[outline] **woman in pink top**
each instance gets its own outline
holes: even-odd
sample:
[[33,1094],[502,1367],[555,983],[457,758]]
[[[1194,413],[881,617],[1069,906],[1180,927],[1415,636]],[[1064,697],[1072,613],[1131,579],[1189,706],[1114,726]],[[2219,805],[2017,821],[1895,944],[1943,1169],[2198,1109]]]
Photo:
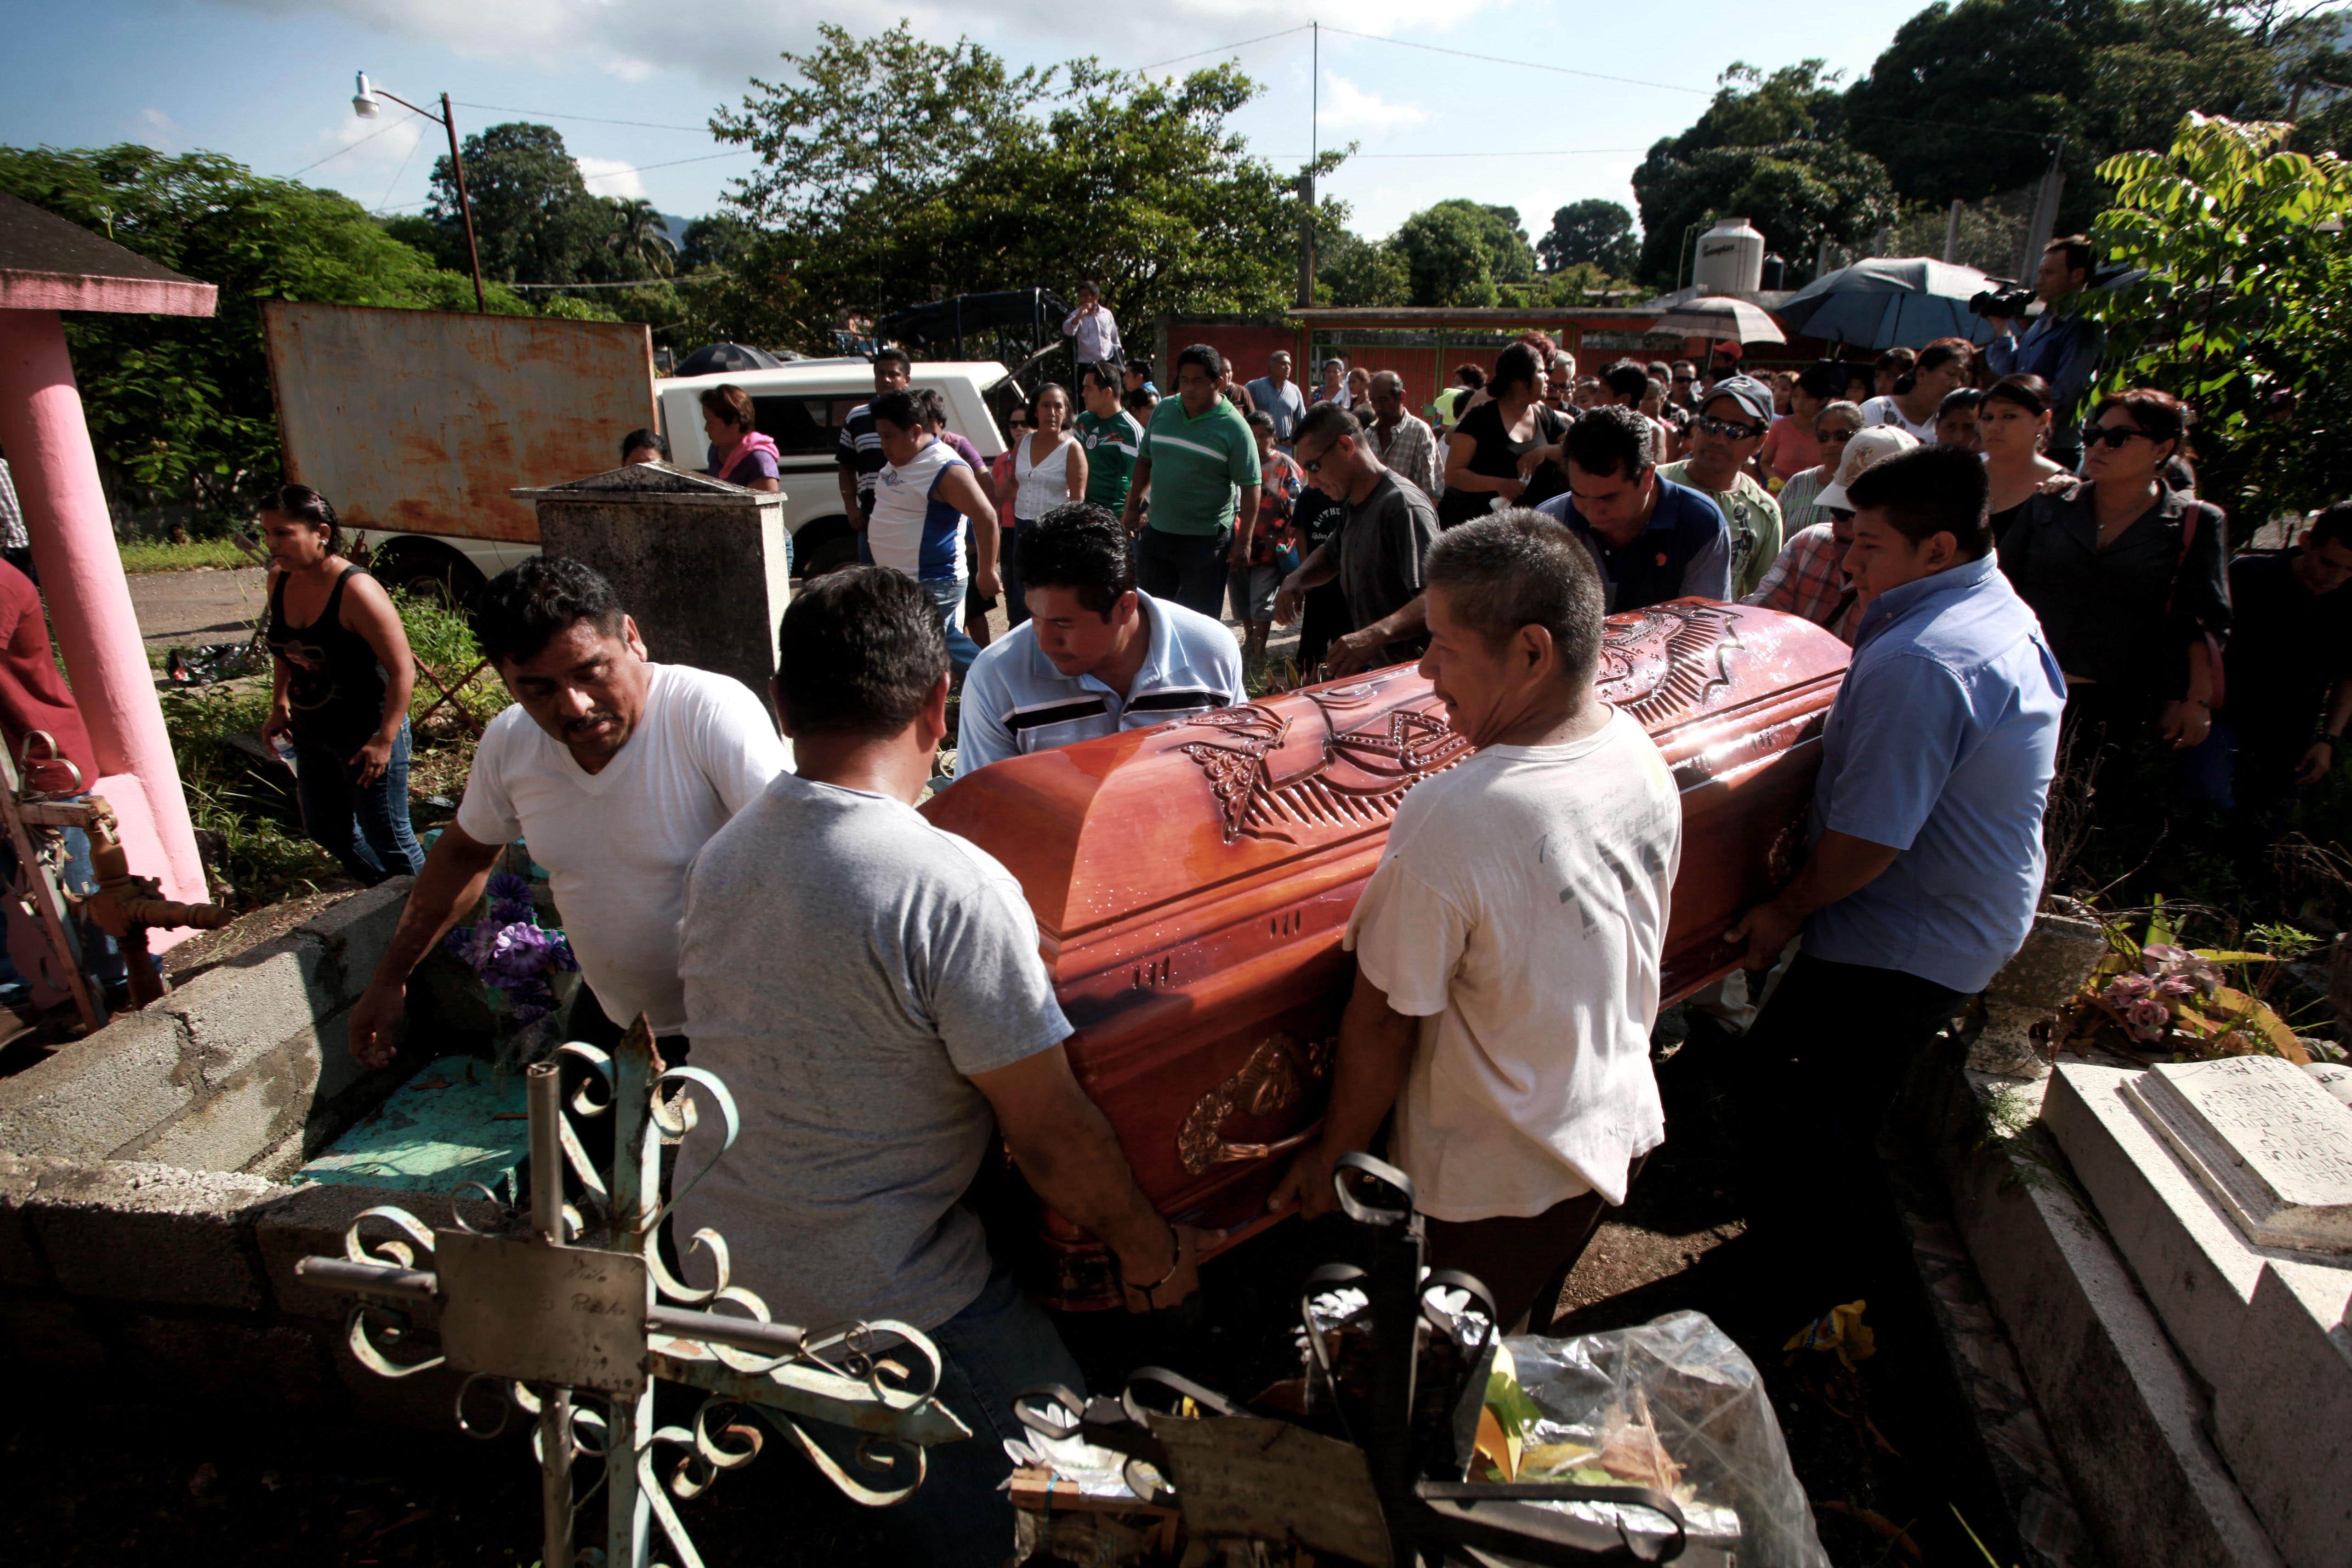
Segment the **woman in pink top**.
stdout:
[[1775,419],[1756,456],[1774,489],[1822,461],[1814,430],[1817,418],[1826,405],[1839,397],[1843,377],[1839,366],[1824,362],[1810,366],[1797,377],[1791,389],[1792,411]]

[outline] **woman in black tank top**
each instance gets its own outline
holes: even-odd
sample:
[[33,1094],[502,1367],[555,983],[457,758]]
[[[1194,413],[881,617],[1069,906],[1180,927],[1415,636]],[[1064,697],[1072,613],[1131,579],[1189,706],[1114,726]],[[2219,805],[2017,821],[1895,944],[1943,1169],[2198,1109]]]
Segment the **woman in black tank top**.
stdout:
[[341,555],[335,513],[323,497],[307,486],[288,485],[266,500],[259,518],[273,565],[267,639],[274,659],[275,690],[265,739],[289,738],[294,751],[299,798],[306,833],[367,886],[421,870],[425,857],[411,826],[407,785],[411,742],[407,713],[415,668],[402,623],[383,587]]

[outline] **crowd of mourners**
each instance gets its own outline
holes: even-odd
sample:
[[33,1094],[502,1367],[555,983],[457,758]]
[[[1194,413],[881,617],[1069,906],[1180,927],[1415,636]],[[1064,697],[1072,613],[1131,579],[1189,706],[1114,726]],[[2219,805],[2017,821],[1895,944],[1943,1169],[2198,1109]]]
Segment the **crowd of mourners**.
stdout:
[[[1274,1209],[1323,1215],[1340,1154],[1377,1149],[1412,1178],[1436,1265],[1478,1276],[1508,1328],[1550,1324],[1567,1272],[1666,1133],[1650,1050],[1683,825],[1677,788],[1651,738],[1597,686],[1604,617],[1691,596],[1780,609],[1826,629],[1852,649],[1826,727],[1804,860],[1791,883],[1724,932],[1740,970],[1701,997],[1738,1045],[1758,1181],[1746,1194],[1766,1299],[1792,1321],[1874,1292],[1894,1225],[1874,1140],[1909,1063],[2020,947],[2043,888],[2042,816],[2063,744],[2179,763],[2177,788],[2263,821],[2334,770],[2352,704],[2352,502],[2297,523],[2283,550],[2231,555],[2226,518],[2196,492],[2190,409],[2147,388],[2089,395],[2097,343],[2067,310],[2088,253],[2062,239],[2045,260],[2033,324],[1783,374],[1626,360],[1590,374],[1544,333],[1527,332],[1414,413],[1399,374],[1328,360],[1305,386],[1284,353],[1245,382],[1207,344],[1175,353],[1165,396],[1089,286],[1069,321],[1078,384],[1038,386],[983,456],[900,352],[874,355],[875,393],[842,426],[839,486],[866,563],[803,582],[783,616],[771,689],[658,658],[607,582],[576,560],[533,557],[488,584],[476,618],[481,647],[515,700],[483,733],[456,817],[425,853],[407,825],[409,649],[389,598],[347,555],[328,500],[290,485],[268,502],[274,736],[297,757],[306,826],[363,881],[415,874],[398,930],[349,1022],[352,1050],[369,1068],[395,1059],[411,973],[472,907],[514,840],[543,867],[586,984],[568,1033],[607,1045],[642,1018],[667,1060],[717,1071],[737,1097],[740,1142],[679,1204],[677,1236],[712,1226],[731,1242],[734,1279],[791,1322],[896,1320],[928,1333],[948,1363],[939,1394],[981,1439],[931,1449],[924,1488],[886,1516],[909,1562],[995,1564],[1011,1550],[1004,1446],[1015,1391],[1084,1382],[1049,1317],[1024,1296],[962,1198],[997,1138],[1043,1201],[1105,1243],[1131,1310],[1181,1304],[1219,1237],[1160,1216],[1065,1053],[1070,1037],[1021,887],[999,862],[911,808],[1022,756],[1239,703],[1276,626],[1299,626],[1298,667],[1337,675],[1416,660],[1472,755],[1406,794],[1344,937],[1356,963],[1323,1121],[1273,1191]],[[740,387],[704,395],[708,473],[773,489],[776,455]],[[632,432],[626,461],[667,458],[661,436]],[[682,1163],[705,1166],[716,1134],[706,1118]]]

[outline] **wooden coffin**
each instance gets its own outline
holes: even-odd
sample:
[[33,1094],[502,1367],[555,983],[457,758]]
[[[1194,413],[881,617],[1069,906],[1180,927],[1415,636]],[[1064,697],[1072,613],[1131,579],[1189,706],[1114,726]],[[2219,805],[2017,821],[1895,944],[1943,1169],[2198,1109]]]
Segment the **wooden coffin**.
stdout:
[[[1044,955],[1076,1035],[1068,1047],[1078,1079],[1105,1110],[1145,1192],[1171,1217],[1246,1235],[1264,1225],[1263,1200],[1285,1159],[1316,1127],[1352,965],[1339,941],[1405,790],[1468,754],[1424,678],[1402,666],[1234,708],[998,763],[959,782],[924,805],[927,817],[994,854],[1022,883],[1040,927]],[[1643,721],[1681,786],[1686,826],[1663,973],[1669,1001],[1718,978],[1734,962],[1720,936],[1735,915],[1787,879],[1800,845],[1825,716],[1849,654],[1833,636],[1797,617],[1693,598],[1611,617],[1599,679],[1603,697]],[[1029,1284],[1050,1305],[1075,1310],[1117,1304],[1108,1257],[1089,1237],[1023,1193],[991,1205],[998,1241],[1022,1249]]]

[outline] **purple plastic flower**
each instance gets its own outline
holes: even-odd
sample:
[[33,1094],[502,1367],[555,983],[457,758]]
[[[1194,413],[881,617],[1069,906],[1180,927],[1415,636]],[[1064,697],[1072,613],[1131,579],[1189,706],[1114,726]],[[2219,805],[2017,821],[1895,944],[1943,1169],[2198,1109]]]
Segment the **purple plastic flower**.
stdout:
[[527,981],[541,980],[550,972],[551,956],[557,940],[534,924],[517,922],[499,928],[488,946],[479,971],[485,982],[510,991]]
[[499,872],[490,878],[488,885],[491,919],[497,924],[509,924],[520,921],[536,922],[530,881],[508,872]]
[[2150,994],[2156,984],[2148,975],[2127,973],[2117,976],[2110,982],[2102,994],[2103,1000],[2119,1006],[2135,1002]]
[[2192,980],[2178,974],[2167,976],[2156,982],[2154,989],[2156,994],[2162,997],[2185,998],[2198,994],[2200,986]]
[[2172,1021],[2171,1010],[2162,1001],[2150,997],[2133,1002],[2125,1008],[2124,1015],[2127,1029],[2134,1038],[2146,1042],[2154,1042],[2163,1038]]

